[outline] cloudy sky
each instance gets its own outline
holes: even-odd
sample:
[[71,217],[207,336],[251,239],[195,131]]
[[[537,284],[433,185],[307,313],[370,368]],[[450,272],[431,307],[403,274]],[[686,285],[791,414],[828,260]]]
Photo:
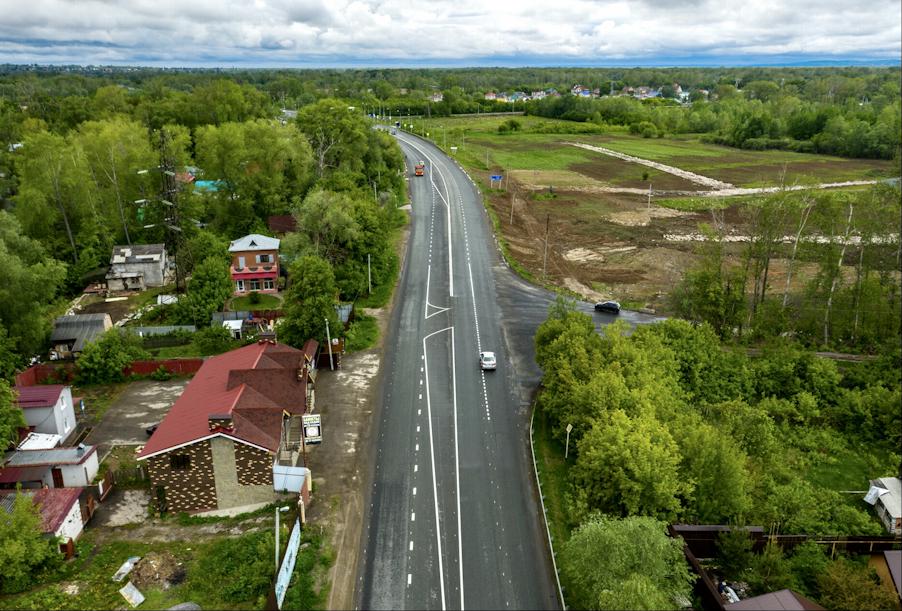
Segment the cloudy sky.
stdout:
[[277,66],[318,67],[334,66],[589,65],[697,65],[794,63],[812,61],[899,62],[902,51],[902,3],[898,0],[437,0],[417,1],[403,0],[0,0],[0,63],[121,64],[183,66]]

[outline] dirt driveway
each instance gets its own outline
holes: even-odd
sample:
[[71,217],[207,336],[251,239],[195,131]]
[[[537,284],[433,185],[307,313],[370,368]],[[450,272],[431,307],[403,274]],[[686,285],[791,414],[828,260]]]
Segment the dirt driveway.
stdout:
[[100,422],[91,432],[86,439],[86,443],[98,445],[100,454],[103,457],[111,447],[117,445],[140,445],[146,443],[147,439],[145,429],[149,426],[160,422],[183,391],[189,380],[184,378],[165,381],[141,380],[132,383],[108,409]]

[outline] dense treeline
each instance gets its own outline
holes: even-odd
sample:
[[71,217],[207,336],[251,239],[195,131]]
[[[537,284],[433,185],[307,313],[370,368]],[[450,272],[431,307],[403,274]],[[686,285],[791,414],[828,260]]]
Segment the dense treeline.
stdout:
[[[110,112],[127,113],[154,129],[171,122],[192,128],[196,126],[272,115],[276,107],[299,108],[329,96],[353,101],[362,111],[388,115],[442,115],[523,109],[543,116],[624,126],[649,136],[677,133],[705,133],[710,141],[746,148],[774,148],[872,158],[892,158],[900,147],[900,68],[849,67],[807,68],[750,67],[740,68],[524,68],[316,70],[180,70],[125,69],[28,72],[0,67],[0,97],[27,108],[28,116],[42,119],[55,131],[71,129],[83,121]],[[620,92],[623,88],[645,86],[660,90],[661,97],[641,101],[628,97],[577,98],[568,94],[575,83],[605,95]],[[521,92],[527,93],[555,89],[563,95],[525,103],[485,100],[484,92]],[[690,95],[693,106],[684,108],[674,102],[677,84]],[[429,100],[434,93],[442,93],[441,102]]]
[[[224,251],[229,241],[251,232],[266,233],[268,216],[295,214],[302,232],[285,238],[287,262],[310,255],[324,260],[337,285],[328,300],[352,300],[368,291],[367,264],[369,256],[374,288],[388,282],[397,266],[390,235],[400,218],[396,207],[405,199],[402,154],[391,137],[375,130],[347,99],[323,98],[300,109],[296,120],[276,117],[277,108],[268,94],[252,85],[194,74],[187,82],[159,75],[142,84],[141,92],[82,76],[31,77],[6,84],[0,103],[0,192],[4,210],[0,212],[0,257],[4,258],[0,342],[5,376],[45,348],[50,315],[62,300],[79,292],[93,275],[101,278],[114,244],[164,243],[177,258],[182,276],[198,271],[187,285],[187,294],[166,320],[204,325],[229,295]],[[197,189],[189,172],[207,185]]]
[[891,472],[899,465],[898,446],[902,425],[898,408],[902,393],[899,349],[843,373],[832,360],[820,359],[789,341],[776,342],[758,359],[722,347],[712,328],[675,319],[653,325],[638,326],[630,337],[622,323],[606,326],[604,336],[597,334],[591,318],[558,301],[536,335],[537,359],[544,372],[540,408],[551,424],[552,434],[562,442],[571,423],[570,450],[576,456],[570,474],[569,507],[574,526],[595,510],[618,516],[640,515],[699,523],[737,522],[779,527],[781,532],[819,534],[880,534],[882,528],[867,512],[833,489],[813,484],[811,474],[843,456],[870,448],[868,455],[885,457],[870,467],[876,473]]
[[604,97],[596,99],[567,96],[527,102],[527,112],[546,117],[608,125],[628,126],[632,132],[648,137],[685,133],[703,133],[706,141],[749,149],[780,149],[854,157],[891,159],[898,158],[902,133],[902,108],[899,97],[899,83],[888,80],[872,90],[863,81],[856,86],[838,87],[829,93],[805,93],[797,87],[780,87],[772,81],[752,81],[741,91],[731,84],[718,85],[710,94],[710,102],[699,98],[689,106],[683,106],[672,100],[657,98],[642,100],[624,96]]
[[[683,556],[669,550],[663,526],[667,522],[711,524],[760,525],[771,531],[817,535],[881,535],[884,529],[856,494],[853,498],[839,490],[866,487],[868,478],[893,474],[899,463],[898,451],[902,422],[897,406],[902,398],[901,352],[897,346],[875,361],[852,365],[842,371],[833,360],[821,359],[788,340],[773,341],[756,359],[724,346],[708,323],[695,326],[678,318],[636,328],[630,336],[624,322],[608,325],[600,336],[591,318],[559,299],[536,334],[537,360],[544,371],[537,417],[545,419],[551,435],[563,444],[570,429],[563,518],[572,532],[558,552],[568,605],[577,608],[639,608],[637,601],[653,601],[648,608],[680,607],[679,596],[687,591]],[[718,570],[729,579],[748,582],[753,595],[790,587],[818,599],[829,608],[893,608],[891,597],[869,579],[864,568],[842,559],[831,560],[814,543],[798,548],[789,558],[775,545],[756,555],[751,552],[751,540],[739,530],[719,543],[723,559]],[[854,464],[860,480],[848,480],[847,467]],[[600,564],[590,559],[609,558]]]

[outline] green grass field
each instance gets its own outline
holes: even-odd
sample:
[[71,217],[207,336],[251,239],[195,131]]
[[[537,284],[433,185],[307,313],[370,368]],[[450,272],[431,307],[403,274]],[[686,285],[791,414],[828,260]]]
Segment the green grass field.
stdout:
[[261,293],[257,295],[258,303],[252,303],[250,295],[233,298],[229,306],[232,311],[240,311],[245,310],[256,311],[274,309],[279,309],[282,303],[281,299],[275,296]]
[[[700,142],[698,135],[682,134],[670,137],[648,139],[626,133],[626,129],[606,127],[603,134],[573,133],[580,129],[598,129],[592,125],[528,116],[507,117],[489,116],[421,120],[415,123],[414,133],[429,133],[430,138],[450,152],[450,146],[457,146],[456,157],[466,168],[478,171],[495,170],[571,170],[584,173],[607,184],[631,186],[647,171],[649,181],[660,183],[662,178],[672,181],[681,179],[664,177],[653,169],[570,146],[566,142],[579,141],[683,169],[742,187],[777,186],[783,176],[784,183],[801,185],[858,180],[870,180],[898,175],[898,165],[886,160],[851,159],[778,150],[751,151]],[[503,134],[498,133],[498,126],[512,118],[521,124],[520,131]],[[701,189],[695,185],[681,186],[674,184],[666,188]],[[592,165],[604,166],[594,171]]]

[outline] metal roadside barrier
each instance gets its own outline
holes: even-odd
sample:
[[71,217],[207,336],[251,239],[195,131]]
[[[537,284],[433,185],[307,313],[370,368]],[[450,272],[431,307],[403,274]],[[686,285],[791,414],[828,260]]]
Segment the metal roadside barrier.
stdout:
[[533,425],[535,413],[535,404],[533,404],[531,414],[529,431],[530,435],[530,448],[533,462],[535,478],[537,483],[540,501],[548,540],[559,597],[562,609],[566,611],[567,607],[564,598],[560,582],[559,572],[556,563],[555,552],[553,542],[548,523],[547,513],[544,502],[544,495],[542,491],[542,487],[538,472],[535,455],[533,435],[534,428]]

